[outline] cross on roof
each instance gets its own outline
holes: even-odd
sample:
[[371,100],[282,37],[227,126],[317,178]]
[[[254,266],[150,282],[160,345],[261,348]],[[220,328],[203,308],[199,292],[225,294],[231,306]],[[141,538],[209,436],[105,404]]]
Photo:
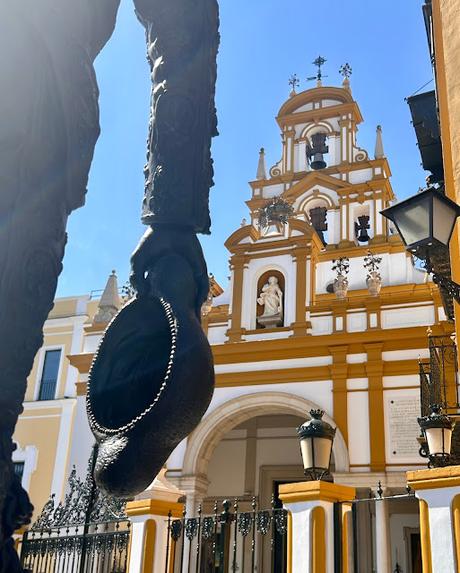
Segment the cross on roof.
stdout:
[[322,77],[326,77],[328,76],[323,76],[321,68],[325,64],[327,60],[321,56],[319,56],[312,62],[318,69],[317,76],[313,76],[306,79],[309,81],[311,81],[316,79],[317,81],[321,81]]
[[345,63],[340,67],[339,72],[344,78],[349,78],[352,74],[352,69],[349,63]]
[[294,74],[290,77],[289,81],[289,85],[292,87],[292,91],[295,92],[296,88],[300,86],[300,81],[297,75],[298,74]]

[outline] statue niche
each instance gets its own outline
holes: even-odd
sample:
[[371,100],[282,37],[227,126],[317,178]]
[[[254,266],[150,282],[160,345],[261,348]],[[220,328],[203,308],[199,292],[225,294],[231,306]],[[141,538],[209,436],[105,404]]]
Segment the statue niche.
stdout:
[[275,328],[284,325],[284,299],[285,285],[284,276],[278,271],[271,271],[264,273],[258,281],[257,294],[257,328]]

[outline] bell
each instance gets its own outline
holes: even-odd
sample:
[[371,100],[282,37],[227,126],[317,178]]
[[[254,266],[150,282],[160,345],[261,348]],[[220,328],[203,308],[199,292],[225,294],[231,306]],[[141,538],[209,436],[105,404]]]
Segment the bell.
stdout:
[[311,138],[311,144],[308,144],[306,153],[310,164],[310,167],[314,170],[324,169],[327,165],[324,159],[324,154],[328,153],[329,150],[326,144],[326,139],[327,135],[324,133],[314,133]]
[[327,217],[327,207],[315,207],[309,211],[310,220],[311,224],[316,231],[322,241],[323,245],[326,245],[326,241],[325,239],[324,232],[328,230]]
[[313,170],[315,170],[324,169],[327,165],[325,161],[324,160],[323,154],[317,152],[314,156],[313,161],[311,161],[310,165]]
[[365,242],[369,242],[370,238],[367,231],[370,227],[369,221],[370,217],[367,215],[363,215],[358,218],[358,222],[355,222],[355,230],[356,236],[358,241],[363,243]]

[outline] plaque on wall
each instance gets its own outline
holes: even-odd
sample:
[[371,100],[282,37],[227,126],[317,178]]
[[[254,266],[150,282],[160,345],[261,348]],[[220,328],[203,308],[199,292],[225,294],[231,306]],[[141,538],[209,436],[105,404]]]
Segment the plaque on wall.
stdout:
[[420,435],[420,428],[416,418],[420,416],[420,397],[415,395],[411,396],[401,396],[393,397],[387,400],[387,409],[389,438],[388,451],[391,456],[403,459],[412,458],[419,458],[418,449],[419,451],[419,445],[416,438]]

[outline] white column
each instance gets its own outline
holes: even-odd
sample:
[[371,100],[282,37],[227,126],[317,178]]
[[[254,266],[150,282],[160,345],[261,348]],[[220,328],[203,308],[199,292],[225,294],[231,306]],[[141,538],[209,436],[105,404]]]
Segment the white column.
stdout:
[[377,573],[391,573],[391,558],[390,543],[389,520],[388,501],[384,499],[380,500],[377,498],[375,502],[375,529],[376,551],[376,559]]
[[[291,514],[291,522],[289,535],[291,540],[288,549],[291,553],[291,573],[316,573],[319,566],[324,573],[334,573],[334,502],[348,502],[355,498],[356,489],[325,482],[310,482],[281,485],[280,490],[280,495],[284,508]],[[341,552],[344,542],[349,549],[348,536],[352,533],[348,529],[342,532],[339,549]],[[316,526],[325,529],[317,532],[318,537],[313,540],[313,525],[316,513]],[[317,567],[313,569],[313,562],[317,562]],[[343,511],[349,511],[348,507]],[[343,537],[347,534],[347,540]]]
[[168,541],[168,513],[171,512],[173,519],[181,518],[183,505],[177,500],[182,497],[182,493],[168,482],[165,477],[166,470],[163,469],[148,489],[133,501],[127,504],[127,513],[131,523],[130,557],[128,569],[128,573],[157,573],[165,570],[166,565]]
[[453,572],[457,571],[456,558],[456,551],[454,542],[453,527],[453,520],[451,506],[454,497],[460,495],[460,487],[439,488],[427,490],[423,490],[416,492],[418,498],[425,501],[428,505],[430,537],[432,558],[432,573],[440,573]]
[[[180,489],[186,496],[186,518],[192,518],[197,516],[199,506],[203,501],[207,493],[209,482],[204,476],[186,476],[180,480]],[[188,571],[189,561],[189,551],[190,541],[185,537],[184,558],[184,571]],[[196,565],[196,553],[192,546],[190,565],[190,570],[194,570]],[[192,543],[196,542],[195,538]]]

